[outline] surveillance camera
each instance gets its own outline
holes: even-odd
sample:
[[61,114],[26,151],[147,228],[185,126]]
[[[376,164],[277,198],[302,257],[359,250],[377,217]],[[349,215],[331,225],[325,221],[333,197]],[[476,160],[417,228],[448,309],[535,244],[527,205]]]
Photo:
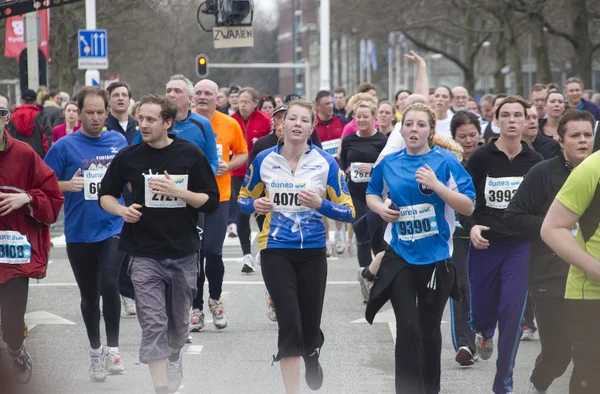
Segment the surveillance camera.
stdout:
[[221,15],[222,21],[224,25],[238,25],[242,23],[248,16],[253,10],[253,5],[252,0],[221,0]]

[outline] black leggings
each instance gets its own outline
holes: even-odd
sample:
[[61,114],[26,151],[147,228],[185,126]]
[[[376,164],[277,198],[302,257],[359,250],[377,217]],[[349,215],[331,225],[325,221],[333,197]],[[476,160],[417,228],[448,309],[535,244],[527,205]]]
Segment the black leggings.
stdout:
[[[370,237],[364,241],[360,242],[357,236],[357,256],[360,267],[366,267],[370,264],[372,260],[371,249],[371,244]],[[360,197],[351,196],[353,204],[355,208],[355,217],[353,223],[357,221],[367,213],[368,209],[366,202],[364,194],[361,199]]]
[[3,341],[7,344],[8,348],[15,352],[19,350],[27,334],[26,325],[24,319],[28,297],[29,278],[22,277],[12,279],[5,283],[0,284],[0,308],[2,333]]
[[[238,215],[237,221],[237,225],[238,235],[243,254],[244,255],[251,254],[251,244],[252,246],[251,234],[250,215],[246,215],[240,211]],[[260,231],[262,231],[262,226],[265,219],[265,215],[255,215],[255,219]]]
[[276,359],[299,356],[308,356],[323,345],[324,337],[320,328],[325,292],[327,276],[327,260],[325,247],[317,249],[262,249],[261,254],[261,269],[265,284],[274,303],[277,307],[278,339],[278,352]]
[[101,347],[100,332],[100,311],[99,306],[100,296],[102,296],[103,310],[108,347],[118,347],[121,308],[118,281],[121,264],[124,253],[119,251],[119,236],[114,236],[103,241],[94,243],[67,243],[67,253],[81,296],[81,311],[91,348],[96,349]]
[[[395,383],[396,393],[427,394],[436,394],[440,392],[441,354],[442,345],[441,332],[441,321],[445,306],[451,291],[451,286],[454,282],[454,269],[450,263],[439,262],[434,264],[420,265],[409,264],[398,272],[385,291],[392,304],[396,319],[397,339],[395,347]],[[407,263],[389,248],[383,257],[382,264],[405,264]],[[437,284],[435,291],[427,287],[437,266],[436,280]]]

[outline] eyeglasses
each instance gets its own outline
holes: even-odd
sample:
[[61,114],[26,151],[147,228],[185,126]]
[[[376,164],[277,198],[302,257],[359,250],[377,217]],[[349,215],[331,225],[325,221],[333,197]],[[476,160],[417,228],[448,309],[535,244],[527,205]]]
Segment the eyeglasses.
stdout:
[[0,108],[0,117],[7,117],[9,114],[9,110],[5,108]]

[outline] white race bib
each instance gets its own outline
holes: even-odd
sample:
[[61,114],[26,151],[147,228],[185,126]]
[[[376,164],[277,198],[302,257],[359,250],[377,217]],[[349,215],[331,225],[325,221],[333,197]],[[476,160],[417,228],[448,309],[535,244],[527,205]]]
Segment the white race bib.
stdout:
[[[174,197],[170,197],[154,194],[149,186],[149,181],[154,178],[165,179],[165,175],[156,175],[144,175],[145,179],[145,206],[151,208],[186,208],[186,203]],[[171,178],[181,187],[187,190],[188,186],[188,175],[170,175]]]
[[27,239],[27,237],[16,231],[0,231],[0,264],[26,264],[30,262],[31,256],[31,246]]
[[99,192],[101,182],[106,172],[107,168],[101,168],[99,169],[83,171],[84,183],[84,196],[85,200],[98,200],[98,190]]
[[350,176],[351,180],[355,183],[365,183],[370,181],[371,179],[371,173],[367,173],[361,172],[359,171],[358,167],[363,164],[371,165],[373,163],[362,163],[359,162],[355,163],[351,163],[350,170]]
[[222,144],[218,144],[216,145],[217,151],[218,160],[222,160],[223,156],[223,146]]
[[509,177],[493,178],[488,176],[486,179],[485,190],[485,194],[486,206],[496,209],[506,209],[509,203],[516,192],[524,177]]
[[337,155],[339,146],[340,144],[340,139],[333,139],[335,140],[331,140],[324,142],[322,142],[322,149],[328,153],[334,156]]
[[273,204],[273,212],[291,213],[304,212],[311,210],[309,208],[301,205],[299,199],[299,191],[310,189],[310,180],[308,180],[297,178],[292,178],[287,180],[281,179],[271,181],[268,185],[268,189],[270,200]]
[[426,203],[409,206],[401,207],[397,227],[398,238],[404,241],[412,241],[432,236],[439,233],[434,205]]

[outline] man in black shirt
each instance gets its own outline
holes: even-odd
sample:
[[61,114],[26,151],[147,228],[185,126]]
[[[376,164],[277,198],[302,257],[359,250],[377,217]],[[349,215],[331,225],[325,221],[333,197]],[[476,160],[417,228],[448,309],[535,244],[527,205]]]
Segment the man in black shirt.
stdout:
[[[116,155],[103,178],[99,194],[100,205],[108,212],[123,217],[126,222],[121,233],[120,249],[131,255],[130,272],[136,295],[138,317],[142,330],[140,353],[141,362],[148,363],[157,394],[177,391],[182,381],[182,363],[181,352],[188,335],[188,316],[192,301],[197,292],[196,279],[198,272],[200,241],[196,226],[199,212],[214,212],[219,205],[219,194],[215,178],[208,159],[197,146],[167,133],[174,125],[177,107],[165,96],[149,95],[141,99],[139,106],[140,127],[143,143],[127,147]],[[119,204],[116,198],[128,183],[132,186],[133,204],[128,207]]]

